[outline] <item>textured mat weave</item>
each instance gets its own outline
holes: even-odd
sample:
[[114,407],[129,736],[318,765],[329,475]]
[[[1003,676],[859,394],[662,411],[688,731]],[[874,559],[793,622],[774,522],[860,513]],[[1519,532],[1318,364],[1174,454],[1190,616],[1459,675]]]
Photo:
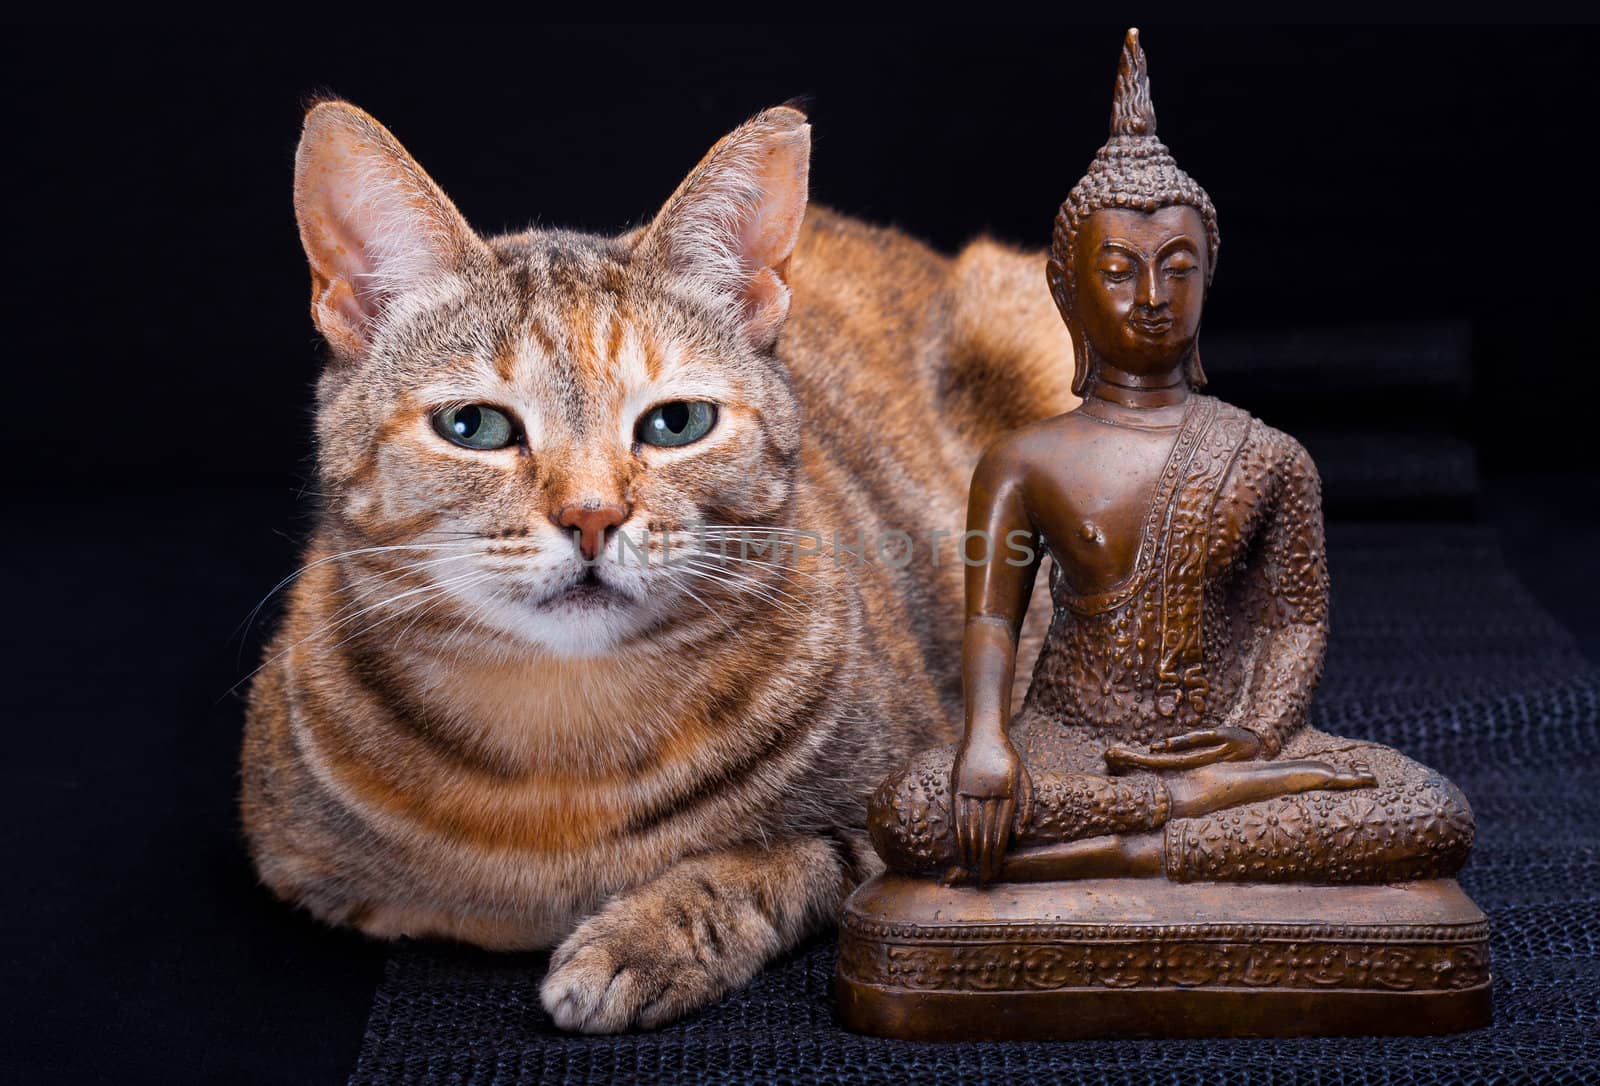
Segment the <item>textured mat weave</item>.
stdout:
[[1450,775],[1463,787],[1477,814],[1480,838],[1461,883],[1490,916],[1496,1009],[1491,1029],[1444,1038],[928,1045],[856,1037],[832,1023],[829,989],[835,954],[831,940],[820,940],[771,968],[746,990],[693,1018],[656,1033],[604,1038],[572,1037],[555,1031],[537,1003],[544,956],[497,956],[432,945],[401,945],[393,954],[372,1012],[354,1083],[686,1082],[881,1083],[1158,1082],[1600,1082],[1600,760],[1600,673],[1582,660],[1568,635],[1535,605],[1505,570],[1490,536],[1474,528],[1429,526],[1337,529],[1330,535],[1334,585],[1333,645],[1315,716],[1332,732],[1390,743]]

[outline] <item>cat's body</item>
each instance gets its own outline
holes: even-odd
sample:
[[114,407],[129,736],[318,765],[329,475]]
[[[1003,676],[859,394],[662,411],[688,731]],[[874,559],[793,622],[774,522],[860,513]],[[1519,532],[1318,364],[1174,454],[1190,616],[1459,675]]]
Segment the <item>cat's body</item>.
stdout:
[[[480,241],[381,127],[335,102],[312,111],[298,162],[297,208],[313,269],[313,311],[334,352],[319,391],[319,462],[327,504],[252,695],[243,753],[243,813],[254,859],[266,885],[324,920],[383,936],[449,936],[492,948],[558,946],[543,998],[562,1026],[598,1030],[657,1024],[717,996],[832,917],[847,890],[876,865],[861,833],[868,790],[914,750],[951,737],[960,714],[961,567],[953,541],[976,456],[1003,431],[1070,408],[1071,351],[1044,286],[1043,259],[980,242],[952,261],[891,230],[804,208],[807,127],[793,110],[769,110],[717,146],[651,225],[617,240],[544,232]],[[492,403],[520,423],[519,444],[482,452],[450,445],[428,424],[439,404]],[[670,449],[630,442],[638,413],[663,400],[715,402],[718,422],[700,442]],[[615,507],[594,538],[644,544],[605,550],[586,575],[566,532]],[[774,529],[788,549],[742,552],[728,529]],[[912,535],[909,564],[875,544],[898,530]],[[692,557],[674,568],[670,541]]]

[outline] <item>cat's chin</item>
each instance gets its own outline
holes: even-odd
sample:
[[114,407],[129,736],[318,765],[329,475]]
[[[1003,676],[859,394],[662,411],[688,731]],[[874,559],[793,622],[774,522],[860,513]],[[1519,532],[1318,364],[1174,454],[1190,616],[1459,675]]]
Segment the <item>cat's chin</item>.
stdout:
[[647,627],[648,623],[632,620],[627,616],[604,617],[585,614],[571,617],[547,617],[544,623],[533,622],[518,633],[521,639],[544,650],[554,656],[575,659],[587,659],[607,656]]
[[508,646],[520,645],[539,654],[571,658],[591,658],[605,656],[659,624],[662,609],[652,598],[631,585],[623,585],[595,576],[583,576],[553,591],[543,585],[501,581],[488,587],[469,586],[459,601],[479,625],[497,631]]
[[502,615],[502,622],[519,641],[562,657],[587,658],[605,655],[651,626],[655,619],[654,608],[613,588],[593,585],[578,585],[538,602],[518,607],[513,614]]

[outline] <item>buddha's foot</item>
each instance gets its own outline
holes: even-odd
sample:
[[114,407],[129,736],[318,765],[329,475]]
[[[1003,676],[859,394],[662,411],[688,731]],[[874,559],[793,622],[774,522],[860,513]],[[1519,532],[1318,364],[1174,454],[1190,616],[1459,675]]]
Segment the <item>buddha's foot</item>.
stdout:
[[1223,762],[1164,776],[1172,803],[1172,817],[1178,818],[1198,816],[1233,807],[1311,791],[1368,788],[1377,785],[1377,779],[1364,763],[1342,768],[1317,760]]
[[[1160,832],[1134,835],[1106,836],[1010,849],[1003,858],[997,882],[1026,882],[1090,878],[1151,877],[1162,874],[1164,838]],[[946,871],[943,883],[952,886],[978,882],[975,873],[957,864]]]
[[1153,832],[1131,835],[1104,836],[1010,850],[1002,861],[999,880],[1011,882],[1028,882],[1093,878],[1152,877],[1161,875],[1164,869],[1164,833]]

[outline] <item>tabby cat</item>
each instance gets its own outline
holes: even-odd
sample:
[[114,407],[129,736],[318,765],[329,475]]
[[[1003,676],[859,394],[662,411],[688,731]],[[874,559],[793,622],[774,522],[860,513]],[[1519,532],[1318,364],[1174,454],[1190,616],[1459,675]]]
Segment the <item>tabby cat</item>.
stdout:
[[980,450],[1004,431],[1070,408],[1071,349],[1046,289],[1043,257],[979,241],[952,261],[906,237],[806,205],[811,127],[795,108],[767,109],[717,143],[648,224],[614,238],[547,230],[482,238],[386,129],[348,102],[324,101],[309,111],[295,162],[295,209],[312,276],[312,318],[330,348],[315,408],[322,507],[282,624],[252,685],[242,755],[242,816],[255,866],[271,891],[322,919],[379,937],[447,937],[489,948],[555,947],[541,998],[560,1027],[597,1032],[658,1025],[716,998],[833,918],[847,891],[877,868],[862,831],[869,788],[913,750],[952,737],[960,713],[961,566],[953,540],[922,537],[961,529],[967,483]]

